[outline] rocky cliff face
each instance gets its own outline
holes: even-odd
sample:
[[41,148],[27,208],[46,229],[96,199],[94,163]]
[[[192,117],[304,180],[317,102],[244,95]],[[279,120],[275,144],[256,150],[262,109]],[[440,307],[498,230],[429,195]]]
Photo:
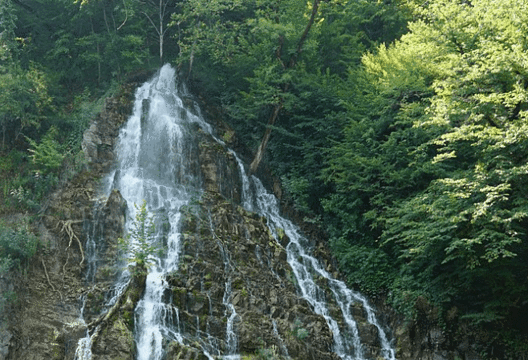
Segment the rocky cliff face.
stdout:
[[[119,192],[113,191],[107,199],[98,198],[99,179],[112,168],[115,159],[114,148],[119,129],[130,112],[132,91],[136,84],[131,84],[118,97],[107,100],[104,112],[98,116],[85,135],[83,146],[88,162],[88,168],[65,187],[53,194],[39,229],[44,248],[34,261],[24,282],[19,304],[4,335],[6,351],[0,354],[0,359],[75,359],[79,340],[86,336],[88,330],[93,334],[92,359],[133,359],[135,354],[134,335],[134,308],[143,291],[144,278],[133,278],[126,290],[113,306],[107,306],[120,265],[117,256],[117,239],[123,235],[126,205]],[[187,209],[183,222],[185,237],[181,270],[170,277],[171,290],[167,301],[180,310],[179,325],[189,337],[195,337],[198,345],[206,333],[222,349],[226,349],[226,310],[223,300],[227,282],[231,289],[231,299],[237,315],[233,327],[239,351],[247,355],[307,359],[338,359],[331,351],[332,338],[323,318],[312,313],[309,304],[297,294],[294,279],[286,259],[284,248],[273,240],[264,219],[239,207],[241,185],[234,157],[205,134],[201,134],[199,158],[205,192],[199,201]],[[167,346],[166,359],[205,358],[202,346],[183,346],[173,342]],[[97,241],[96,253],[90,253],[91,242]],[[91,262],[90,256],[97,258],[95,267]]]
[[[225,176],[236,172],[237,165],[232,155],[210,141],[204,135],[200,147],[200,157],[206,191],[200,200],[186,209],[183,225],[185,240],[180,271],[170,276],[170,300],[179,311],[179,322],[184,334],[198,343],[202,342],[205,334],[225,353],[228,347],[226,329],[226,307],[224,299],[227,291],[236,312],[232,331],[237,335],[238,349],[240,353],[248,355],[269,354],[272,358],[317,359],[339,359],[331,352],[332,336],[323,318],[313,313],[308,303],[298,295],[293,274],[287,262],[285,249],[273,239],[264,219],[245,210],[238,203],[239,193],[228,191],[229,198],[221,194],[234,187],[226,185],[239,176]],[[169,349],[168,359],[178,359],[185,354],[199,354],[202,345],[194,349],[173,343]]]
[[[279,243],[271,235],[265,219],[240,207],[242,186],[234,156],[197,127],[200,139],[198,156],[204,193],[184,210],[181,223],[184,240],[179,270],[170,274],[164,300],[172,310],[172,316],[168,317],[184,336],[186,345],[175,342],[167,343],[165,359],[205,359],[218,356],[214,349],[224,354],[234,347],[247,359],[299,359],[336,360],[340,358],[332,350],[332,334],[323,317],[314,313],[307,301],[299,295],[295,277],[287,260],[285,247],[290,239],[281,234]],[[53,195],[39,229],[44,248],[34,261],[23,284],[19,303],[7,328],[0,329],[3,345],[0,349],[0,360],[83,359],[78,349],[79,342],[88,332],[92,335],[91,358],[95,360],[134,359],[136,352],[134,335],[135,323],[134,310],[145,288],[145,277],[141,275],[132,278],[120,296],[112,300],[113,288],[122,267],[117,255],[117,239],[123,235],[126,205],[119,191],[113,191],[107,199],[98,198],[99,179],[113,167],[115,159],[114,149],[119,129],[131,111],[132,94],[137,82],[126,86],[119,96],[108,100],[104,111],[86,132],[83,148],[89,162],[88,169],[76,177],[70,184]],[[434,336],[432,331],[418,335],[409,333],[408,327],[399,326],[397,359],[450,359],[452,354],[424,349],[423,338]],[[357,321],[365,356],[374,360],[381,359],[377,329],[366,321],[364,309],[358,304],[352,311]],[[325,247],[314,243],[315,250],[324,258],[331,259]],[[336,272],[329,259],[326,263],[328,272]],[[330,311],[337,310],[337,305],[329,304]]]
[[[78,175],[67,185],[52,195],[38,228],[42,249],[34,258],[26,275],[17,280],[19,298],[6,322],[4,345],[7,351],[0,353],[0,359],[26,360],[49,359],[74,359],[78,340],[86,335],[87,324],[80,321],[81,299],[86,299],[85,317],[89,320],[100,316],[105,301],[105,297],[115,280],[116,252],[117,238],[122,236],[125,221],[123,200],[117,191],[107,199],[98,198],[99,177],[112,165],[113,142],[121,124],[126,120],[137,83],[130,83],[115,97],[107,100],[103,111],[95,120],[87,135],[85,147],[89,168]],[[87,281],[87,274],[90,270],[88,238],[96,235],[99,241],[98,248],[99,266],[91,281]]]

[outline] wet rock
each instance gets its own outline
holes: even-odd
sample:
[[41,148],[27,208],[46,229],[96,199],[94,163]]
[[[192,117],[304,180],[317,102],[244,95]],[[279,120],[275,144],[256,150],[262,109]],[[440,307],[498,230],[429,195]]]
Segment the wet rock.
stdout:
[[376,344],[379,338],[379,332],[376,326],[368,323],[361,323],[359,324],[358,325],[358,330],[360,335],[361,341],[364,344]]
[[117,359],[130,360],[134,360],[134,342],[133,331],[129,329],[129,328],[123,319],[117,318],[101,335],[96,343],[92,345],[92,360],[112,360]]
[[[106,101],[102,112],[85,134],[83,146],[88,162],[88,170],[83,171],[49,197],[41,223],[35,224],[43,247],[32,260],[26,276],[18,281],[19,304],[5,323],[9,330],[4,333],[0,329],[0,359],[49,360],[68,360],[73,359],[78,339],[86,335],[85,325],[79,323],[81,298],[90,298],[84,309],[87,323],[100,316],[107,294],[115,276],[114,266],[116,262],[115,242],[122,234],[124,221],[123,204],[119,194],[112,194],[106,203],[99,227],[103,229],[101,234],[104,251],[98,254],[100,261],[95,285],[87,287],[85,275],[87,271],[86,246],[89,231],[93,227],[96,190],[99,186],[98,179],[106,169],[113,164],[113,146],[120,127],[131,111],[131,100],[137,84],[129,84],[115,97]],[[130,343],[118,323],[107,330],[117,342],[109,341],[107,347],[123,348]],[[10,352],[5,355],[7,346]]]
[[[201,202],[185,214],[182,231],[186,234],[180,271],[173,274],[169,280],[173,296],[172,302],[180,311],[179,328],[184,330],[184,337],[192,338],[195,334],[198,318],[201,327],[207,330],[207,338],[219,346],[221,353],[226,353],[226,323],[229,313],[225,301],[226,297],[234,307],[237,315],[233,322],[233,329],[238,340],[237,353],[258,356],[264,352],[273,353],[276,359],[280,358],[329,360],[339,358],[332,352],[333,342],[332,335],[323,317],[313,314],[309,304],[299,295],[291,276],[279,276],[276,269],[280,269],[284,275],[291,274],[292,270],[286,260],[284,248],[274,240],[265,222],[260,217],[241,209],[219,193],[219,187],[213,187],[214,191],[205,191]],[[212,299],[204,307],[202,299]],[[202,167],[203,172],[216,170]],[[204,173],[204,178],[214,179],[209,175]],[[203,146],[204,151],[209,153],[210,149]],[[210,214],[204,218],[197,214]],[[301,324],[296,328],[293,323]],[[224,285],[231,284],[230,289]]]
[[[233,155],[224,148],[202,132],[200,131],[202,135],[199,145],[199,161],[203,178],[204,188],[211,193],[216,193],[239,204],[241,197],[240,191],[241,187],[241,180],[238,171],[238,166]],[[228,220],[224,216],[223,221]],[[226,222],[224,225],[228,225]]]
[[109,170],[113,164],[115,159],[114,149],[120,127],[126,120],[130,114],[132,109],[131,102],[133,98],[135,84],[129,84],[124,87],[122,92],[115,97],[106,99],[103,110],[92,123],[87,131],[83,134],[82,149],[91,170],[102,173]]
[[4,360],[7,359],[10,344],[13,337],[13,333],[8,330],[5,326],[1,326],[0,329],[0,360]]
[[206,360],[209,358],[204,354],[203,350],[180,344],[176,342],[171,342],[168,347],[166,360]]

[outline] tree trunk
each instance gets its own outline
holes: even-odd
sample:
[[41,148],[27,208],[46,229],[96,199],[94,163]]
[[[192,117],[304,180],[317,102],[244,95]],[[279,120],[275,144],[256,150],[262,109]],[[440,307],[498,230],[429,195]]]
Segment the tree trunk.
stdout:
[[163,21],[164,13],[163,0],[160,0],[159,5],[159,22],[160,26],[159,31],[159,38],[160,46],[159,50],[160,60],[160,66],[164,65],[163,64],[163,42],[164,38]]
[[282,107],[282,100],[280,103],[276,105],[272,114],[269,120],[262,140],[261,141],[255,157],[250,166],[249,174],[255,174],[264,155],[268,142],[270,138],[272,127],[275,123],[280,111]]
[[[286,66],[285,65],[281,58],[282,47],[284,39],[279,36],[279,47],[277,51],[277,57],[285,69],[292,68],[296,65],[298,57],[299,57],[302,51],[302,47],[314,22],[317,13],[320,0],[315,0],[313,4],[311,16],[307,25],[300,38],[295,52]],[[271,128],[275,123],[280,111],[284,105],[280,99],[279,104],[275,105],[274,110],[269,120],[264,134],[254,159],[251,163],[249,173],[251,174],[255,174],[264,155],[271,134],[272,128]],[[283,93],[287,92],[289,84],[284,84]]]

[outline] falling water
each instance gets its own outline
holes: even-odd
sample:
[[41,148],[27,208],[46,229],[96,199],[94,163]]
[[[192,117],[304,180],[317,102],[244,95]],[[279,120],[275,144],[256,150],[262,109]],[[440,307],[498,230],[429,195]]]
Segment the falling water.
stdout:
[[[278,238],[278,229],[282,229],[291,241],[286,248],[288,261],[297,279],[302,296],[311,304],[315,312],[324,317],[334,336],[334,350],[343,360],[364,360],[363,351],[356,322],[351,313],[351,309],[354,303],[361,303],[367,314],[367,321],[378,329],[379,336],[382,349],[382,356],[388,360],[395,360],[395,351],[388,340],[386,333],[377,320],[373,309],[362,295],[347,288],[343,282],[332,277],[324,268],[317,259],[309,254],[309,242],[294,224],[280,215],[280,209],[276,197],[267,191],[258,178],[246,175],[242,162],[236,156],[243,181],[243,204],[248,210],[257,212],[268,219],[268,224],[277,240]],[[337,320],[330,315],[326,299],[327,295],[323,289],[316,284],[314,274],[326,279],[335,300],[339,305],[346,326],[344,335]]]
[[[190,203],[192,198],[201,193],[196,132],[200,128],[211,135],[211,127],[203,120],[198,109],[192,110],[185,105],[177,90],[174,70],[166,64],[154,79],[146,83],[137,90],[133,113],[120,133],[117,151],[118,165],[112,180],[113,186],[119,190],[127,203],[127,227],[130,231],[136,212],[135,205],[145,200],[149,214],[157,225],[156,241],[168,250],[163,256],[155,258],[147,276],[145,293],[135,310],[135,332],[138,360],[161,360],[164,355],[163,344],[167,341],[186,342],[180,330],[179,311],[163,301],[163,294],[168,287],[167,276],[178,269],[181,246],[180,220],[182,207]],[[352,305],[358,303],[363,305],[369,322],[378,328],[383,357],[388,360],[395,360],[394,352],[383,329],[376,319],[374,311],[363,296],[346,288],[343,282],[333,278],[307,250],[309,242],[291,222],[280,215],[277,199],[268,193],[257,178],[247,176],[242,163],[233,151],[238,162],[243,188],[242,206],[267,217],[269,226],[276,235],[280,227],[291,240],[287,247],[288,261],[295,274],[301,295],[308,300],[315,312],[324,317],[334,336],[334,351],[345,360],[359,360],[364,359],[356,323],[351,314]],[[231,283],[227,278],[223,300],[227,327],[225,359],[237,359],[237,339],[233,324],[238,315],[231,301]],[[207,333],[199,342],[204,353],[210,359],[214,358],[210,354],[222,355]],[[325,299],[332,295],[341,308],[342,319],[335,319],[331,316]],[[327,294],[314,280],[315,276],[326,278],[331,294]],[[119,284],[125,284],[129,276],[125,269]],[[224,254],[225,267],[229,266],[228,254]],[[225,146],[221,140],[215,140]]]
[[[222,302],[225,307],[225,317],[227,318],[226,333],[226,350],[227,354],[222,357],[225,360],[237,360],[241,357],[237,353],[238,341],[234,329],[234,322],[238,315],[232,302],[232,281],[230,275],[233,272],[230,257],[228,252],[220,241],[216,239],[223,258],[225,271],[228,277],[225,282],[225,288]],[[211,231],[214,235],[214,229],[211,217],[209,214],[210,226]]]
[[[85,222],[84,229],[87,236],[85,247],[85,259],[87,266],[85,276],[86,285],[93,290],[96,284],[96,274],[101,261],[99,254],[98,244],[103,235],[103,208],[110,192],[110,187],[104,182],[102,187],[99,191],[99,196],[96,201],[92,214],[92,220]],[[92,334],[86,329],[86,337],[79,339],[75,354],[75,360],[90,360],[92,356],[91,348],[92,342]],[[87,299],[87,294],[83,294],[80,299],[81,305],[80,310],[79,323],[86,327],[85,316],[85,311]],[[105,304],[107,308],[113,304],[113,297]],[[119,292],[120,288],[118,286],[113,289],[114,293]]]
[[[118,168],[115,184],[127,202],[128,210],[128,219],[134,219],[136,211],[134,205],[146,201],[148,212],[157,226],[156,241],[167,248],[166,255],[156,259],[147,276],[144,296],[137,305],[135,314],[137,353],[137,360],[161,359],[163,355],[163,340],[168,339],[182,342],[182,335],[170,325],[178,315],[173,308],[162,301],[162,296],[168,285],[166,279],[167,275],[177,270],[181,246],[180,221],[182,206],[188,204],[193,196],[200,192],[200,185],[197,142],[194,138],[197,127],[209,128],[202,118],[192,113],[184,104],[176,89],[174,69],[166,64],[155,78],[138,89],[133,114],[120,134],[118,145]],[[132,225],[127,221],[127,228]]]
[[276,321],[273,319],[272,318],[273,332],[274,336],[277,338],[279,345],[280,349],[285,357],[288,359],[290,359],[290,357],[287,349],[282,338],[279,333],[277,327]]

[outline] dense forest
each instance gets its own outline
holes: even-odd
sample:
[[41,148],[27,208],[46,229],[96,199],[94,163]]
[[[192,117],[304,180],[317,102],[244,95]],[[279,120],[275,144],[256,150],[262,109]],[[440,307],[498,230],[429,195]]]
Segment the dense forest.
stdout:
[[[252,172],[264,161],[281,180],[285,193],[307,222],[317,223],[328,235],[329,244],[349,285],[376,299],[383,299],[409,320],[415,319],[425,306],[435,309],[438,324],[454,335],[464,326],[484,333],[490,347],[506,348],[499,358],[517,358],[528,352],[528,238],[528,4],[522,0],[147,0],[0,0],[0,34],[1,214],[6,217],[23,211],[31,215],[28,222],[0,223],[0,274],[21,270],[40,246],[29,226],[45,205],[48,193],[83,168],[82,134],[104,102],[127,78],[169,62],[176,66],[182,79],[220,113],[236,132],[237,141],[253,151]],[[4,294],[1,303],[16,301],[14,294]]]

